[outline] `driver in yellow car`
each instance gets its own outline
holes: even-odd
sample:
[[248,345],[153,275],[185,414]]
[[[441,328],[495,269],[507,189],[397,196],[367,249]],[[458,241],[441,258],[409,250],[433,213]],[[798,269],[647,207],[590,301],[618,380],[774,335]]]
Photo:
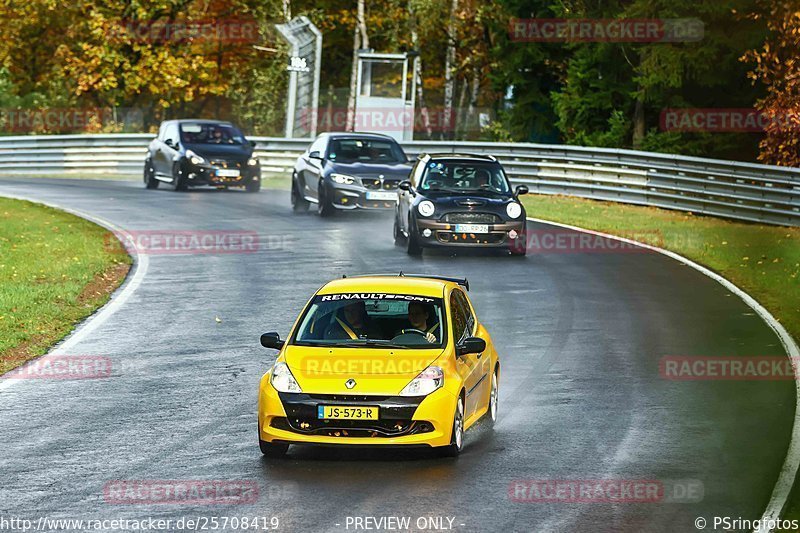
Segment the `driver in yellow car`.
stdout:
[[430,343],[438,342],[439,323],[435,322],[430,327],[428,324],[430,317],[430,312],[428,306],[419,302],[412,302],[408,304],[408,319],[411,327],[403,329],[398,334],[408,333],[410,329],[424,333],[426,340]]
[[343,308],[343,316],[337,316],[326,332],[325,339],[350,339],[355,340],[362,338],[378,339],[382,338],[379,331],[374,327],[369,318],[364,301],[356,301],[349,304]]

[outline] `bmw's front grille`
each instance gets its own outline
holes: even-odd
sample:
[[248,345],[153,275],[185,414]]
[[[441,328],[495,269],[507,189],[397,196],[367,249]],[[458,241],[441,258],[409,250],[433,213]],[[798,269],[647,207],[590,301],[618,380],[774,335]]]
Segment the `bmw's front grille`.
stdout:
[[366,177],[362,177],[361,180],[364,187],[368,189],[375,190],[396,190],[400,180],[396,179],[386,179]]
[[446,214],[443,218],[443,222],[463,224],[489,224],[500,223],[501,221],[500,217],[494,214],[487,213],[458,212],[460,213],[452,213]]

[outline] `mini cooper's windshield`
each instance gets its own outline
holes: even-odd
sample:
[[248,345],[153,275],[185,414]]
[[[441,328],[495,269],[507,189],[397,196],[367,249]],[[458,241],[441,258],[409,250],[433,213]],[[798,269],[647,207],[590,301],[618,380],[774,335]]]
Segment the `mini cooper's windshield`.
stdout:
[[441,299],[401,294],[371,293],[345,293],[316,296],[302,318],[291,343],[306,346],[335,346],[381,348],[438,348],[444,346],[445,317]]
[[449,161],[432,161],[427,164],[420,182],[419,189],[423,191],[434,191],[438,190],[458,192],[490,192],[502,194],[510,194],[511,188],[501,166],[496,163],[489,163]]

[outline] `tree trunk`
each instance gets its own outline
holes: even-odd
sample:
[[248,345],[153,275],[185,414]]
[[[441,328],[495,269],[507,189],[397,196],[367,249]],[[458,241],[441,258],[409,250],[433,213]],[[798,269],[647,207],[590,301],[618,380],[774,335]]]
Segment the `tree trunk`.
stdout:
[[356,96],[357,92],[360,88],[357,87],[358,75],[358,53],[361,48],[369,48],[369,43],[365,19],[365,0],[358,0],[357,9],[357,19],[356,26],[354,30],[353,53],[351,72],[346,125],[346,131],[354,131],[355,123],[355,112]]
[[445,83],[444,106],[444,116],[443,118],[446,129],[452,132],[454,128],[453,119],[453,102],[455,95],[455,75],[456,45],[457,40],[456,27],[456,15],[458,7],[458,0],[451,0],[451,5],[446,38],[447,38],[447,43],[445,65]]
[[292,17],[291,14],[291,0],[282,0],[283,15],[286,22],[290,21]]
[[638,148],[641,144],[645,136],[646,130],[644,102],[644,95],[640,93],[637,97],[635,104],[633,123],[633,131],[632,144],[634,149]]
[[[414,57],[414,70],[417,74],[415,79],[417,94],[417,106],[420,110],[419,115],[425,132],[428,139],[432,138],[432,130],[428,110],[425,102],[423,80],[423,64],[420,54]],[[418,33],[416,13],[413,8],[413,1],[409,0],[408,6],[410,33],[411,31],[412,48],[419,53],[419,37]]]
[[476,117],[476,112],[480,88],[480,83],[481,79],[480,72],[480,68],[476,65],[474,65],[472,71],[471,90],[469,102],[465,120],[465,127],[468,134],[469,132],[469,128],[474,126],[476,131],[480,131],[480,125],[478,120]]

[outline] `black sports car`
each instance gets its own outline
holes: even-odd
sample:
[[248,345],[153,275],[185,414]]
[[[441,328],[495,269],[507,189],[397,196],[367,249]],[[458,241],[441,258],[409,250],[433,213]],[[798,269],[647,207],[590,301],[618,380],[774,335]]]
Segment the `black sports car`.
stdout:
[[369,133],[323,133],[314,141],[303,155],[298,158],[292,176],[291,202],[295,211],[306,211],[311,203],[316,204],[320,216],[331,216],[336,210],[369,209],[395,209],[398,196],[397,184],[408,178],[411,167],[405,153],[397,142],[389,136]]
[[410,255],[419,255],[424,247],[463,247],[505,248],[513,255],[526,255],[525,239],[526,213],[517,197],[528,192],[528,188],[522,184],[513,190],[500,163],[493,156],[454,154],[429,154],[420,156],[410,175],[410,179],[399,184],[401,191],[394,224],[395,244],[405,244]]
[[185,190],[189,187],[210,185],[220,188],[243,187],[249,192],[259,192],[261,185],[261,171],[259,161],[253,154],[255,143],[248,141],[234,125],[228,122],[187,119],[162,122],[158,135],[149,145],[144,172],[144,181],[148,189],[156,189],[162,181],[170,184],[177,190]]

